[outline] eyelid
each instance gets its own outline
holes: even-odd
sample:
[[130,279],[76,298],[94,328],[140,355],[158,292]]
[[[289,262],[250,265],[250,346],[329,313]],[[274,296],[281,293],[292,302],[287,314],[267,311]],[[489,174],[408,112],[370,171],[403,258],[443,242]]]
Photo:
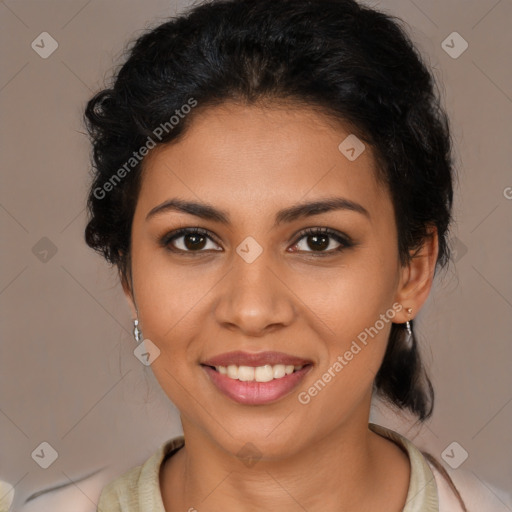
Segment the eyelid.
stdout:
[[313,236],[318,234],[322,234],[328,236],[332,238],[342,240],[338,243],[343,243],[349,245],[354,243],[350,237],[344,233],[329,227],[312,227],[306,228],[298,232],[296,236],[297,242],[301,239],[306,236]]

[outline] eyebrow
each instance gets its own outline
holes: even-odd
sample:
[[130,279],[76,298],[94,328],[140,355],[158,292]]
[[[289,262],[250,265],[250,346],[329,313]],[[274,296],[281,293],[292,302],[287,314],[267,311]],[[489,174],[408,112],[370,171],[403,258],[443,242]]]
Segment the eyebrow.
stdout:
[[[299,219],[337,210],[346,210],[359,213],[370,219],[370,214],[361,204],[341,197],[333,197],[315,201],[298,204],[281,210],[276,214],[274,228],[283,223],[289,223]],[[146,221],[152,217],[161,214],[171,211],[176,211],[193,215],[203,219],[212,221],[227,225],[231,224],[229,212],[216,208],[209,204],[183,200],[178,198],[172,198],[154,207],[146,216]]]
[[72,481],[56,485],[56,486],[41,490],[34,493],[27,498],[24,503],[25,504],[32,500],[41,496],[45,494],[54,492],[70,486],[77,483],[81,482],[95,475],[102,470],[106,469],[106,465],[105,467],[100,468],[89,474]]

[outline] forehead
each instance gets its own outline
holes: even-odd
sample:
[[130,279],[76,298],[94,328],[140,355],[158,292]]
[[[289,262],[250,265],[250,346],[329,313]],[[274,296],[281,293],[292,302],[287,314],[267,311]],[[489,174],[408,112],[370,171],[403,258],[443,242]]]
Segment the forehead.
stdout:
[[[147,210],[172,196],[176,196],[207,200],[212,203],[229,207],[235,203],[249,205],[257,209],[266,204],[294,203],[335,195],[340,195],[365,204],[369,209],[373,206],[381,209],[389,199],[385,186],[377,180],[376,165],[372,148],[358,139],[348,125],[338,122],[311,108],[278,104],[262,106],[250,106],[227,103],[223,105],[196,111],[183,137],[176,142],[158,146],[146,157],[139,200],[143,208]],[[349,159],[355,153],[345,152],[352,146],[357,151],[356,158]]]

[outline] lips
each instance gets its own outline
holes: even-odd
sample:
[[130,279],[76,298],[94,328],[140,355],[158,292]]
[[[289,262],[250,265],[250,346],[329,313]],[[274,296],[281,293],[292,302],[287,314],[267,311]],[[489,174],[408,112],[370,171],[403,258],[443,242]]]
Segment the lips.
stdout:
[[313,361],[284,353],[271,351],[251,353],[240,351],[233,351],[216,356],[206,360],[200,364],[213,367],[223,366],[226,367],[231,365],[240,366],[250,366],[255,367],[267,365],[273,366],[281,364],[286,366],[290,365],[295,366],[304,366],[312,363]]
[[[312,368],[312,361],[280,352],[269,352],[251,353],[236,351],[219,355],[204,361],[201,365],[208,376],[210,381],[221,393],[237,403],[248,405],[262,405],[274,402],[290,394],[300,383]],[[280,374],[262,376],[259,372],[270,372],[271,370]],[[241,371],[244,375],[233,375],[232,372],[237,373]]]

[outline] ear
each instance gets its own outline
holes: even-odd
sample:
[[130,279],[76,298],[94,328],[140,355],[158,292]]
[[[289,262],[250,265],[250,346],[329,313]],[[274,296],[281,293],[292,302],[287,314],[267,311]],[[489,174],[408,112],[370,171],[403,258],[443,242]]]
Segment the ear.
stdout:
[[135,319],[137,316],[137,312],[135,304],[133,297],[132,285],[128,282],[128,278],[119,271],[119,276],[121,284],[132,314],[132,318]]
[[[397,323],[403,323],[415,317],[427,299],[432,286],[438,254],[438,233],[436,228],[432,226],[428,231],[428,236],[425,238],[421,247],[411,252],[411,257],[409,262],[402,268],[399,285],[397,290],[396,301],[402,305],[403,309],[396,315]],[[409,308],[413,308],[411,316],[405,311]]]

